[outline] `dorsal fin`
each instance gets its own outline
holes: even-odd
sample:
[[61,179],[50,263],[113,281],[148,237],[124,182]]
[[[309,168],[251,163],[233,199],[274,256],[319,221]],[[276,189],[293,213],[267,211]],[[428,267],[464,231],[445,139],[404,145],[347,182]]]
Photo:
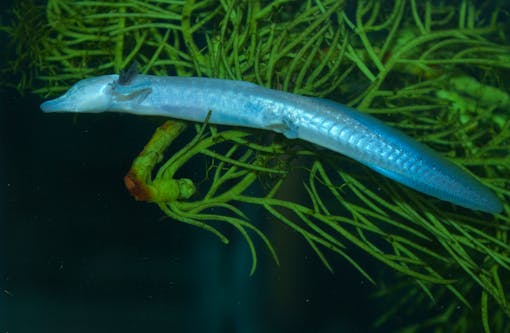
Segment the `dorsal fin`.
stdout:
[[118,82],[121,85],[127,85],[136,77],[138,73],[138,69],[139,65],[138,62],[134,61],[129,67],[127,70],[125,69],[120,70]]

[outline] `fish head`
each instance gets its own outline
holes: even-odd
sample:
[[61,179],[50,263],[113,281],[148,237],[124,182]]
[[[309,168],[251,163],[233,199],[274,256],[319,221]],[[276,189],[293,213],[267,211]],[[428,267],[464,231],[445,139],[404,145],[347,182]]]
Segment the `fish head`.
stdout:
[[76,83],[63,95],[57,98],[43,102],[40,106],[43,112],[68,112],[91,113],[97,113],[106,111],[110,108],[112,101],[112,89],[118,77],[117,75],[105,75],[101,76],[93,77],[81,80]]

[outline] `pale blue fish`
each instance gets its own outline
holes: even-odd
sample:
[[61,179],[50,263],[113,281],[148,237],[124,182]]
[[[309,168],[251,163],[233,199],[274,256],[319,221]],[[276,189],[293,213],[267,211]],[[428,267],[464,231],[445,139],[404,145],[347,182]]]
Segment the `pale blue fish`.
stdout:
[[195,77],[174,77],[128,74],[126,75],[105,75],[81,80],[74,85],[61,97],[42,103],[41,108],[44,112],[85,112],[94,113],[107,111],[122,112],[144,115],[156,115],[200,122],[204,121],[211,110],[209,122],[215,124],[249,127],[270,130],[281,133],[291,139],[299,138],[353,158],[376,171],[413,189],[460,206],[489,213],[500,213],[504,207],[494,192],[460,167],[425,146],[374,118],[344,105],[323,99],[307,97],[265,88],[249,82]]

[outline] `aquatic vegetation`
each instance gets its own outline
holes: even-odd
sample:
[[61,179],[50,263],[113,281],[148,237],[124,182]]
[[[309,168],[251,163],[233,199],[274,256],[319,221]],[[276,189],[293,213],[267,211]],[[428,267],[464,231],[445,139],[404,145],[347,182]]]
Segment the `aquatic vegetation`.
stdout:
[[[337,154],[270,133],[242,129],[218,128],[204,124],[194,126],[194,139],[168,154],[170,144],[188,127],[183,122],[169,121],[158,129],[125,178],[126,186],[137,199],[153,202],[172,219],[206,229],[228,244],[227,225],[243,234],[253,257],[252,274],[256,267],[260,242],[278,263],[278,253],[262,223],[250,220],[246,211],[256,206],[270,222],[280,222],[304,238],[327,268],[334,271],[337,253],[355,267],[368,281],[379,282],[376,273],[368,271],[353,253],[355,248],[380,261],[418,288],[398,282],[380,292],[388,297],[400,288],[406,288],[404,295],[380,322],[388,321],[394,311],[415,308],[419,302],[426,308],[430,302],[454,294],[457,300],[448,305],[446,313],[453,312],[460,303],[464,310],[454,321],[444,313],[430,320],[430,327],[423,324],[407,328],[410,333],[436,328],[437,333],[481,321],[484,331],[510,329],[503,319],[510,316],[508,285],[510,274],[509,215],[510,175],[510,116],[508,112],[510,88],[504,78],[510,74],[510,45],[501,22],[510,18],[506,12],[481,10],[467,0],[455,5],[434,5],[432,1],[396,0],[391,2],[359,1],[352,7],[335,0],[294,2],[289,0],[263,1],[197,1],[187,0],[110,2],[49,0],[47,7],[48,30],[38,44],[35,77],[23,81],[39,94],[46,95],[61,92],[82,77],[117,72],[135,60],[143,65],[143,73],[207,76],[252,81],[259,84],[306,95],[326,96],[370,113],[413,136],[473,172],[505,201],[504,213],[496,215],[474,213],[411,191]],[[185,172],[192,164],[197,171],[193,174]],[[291,183],[294,191],[284,191]],[[473,317],[474,308],[481,315]]]

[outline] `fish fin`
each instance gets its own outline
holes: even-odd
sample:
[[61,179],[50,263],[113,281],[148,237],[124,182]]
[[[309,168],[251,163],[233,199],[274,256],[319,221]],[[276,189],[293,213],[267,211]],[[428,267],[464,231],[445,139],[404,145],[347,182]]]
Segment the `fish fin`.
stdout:
[[281,133],[287,138],[290,139],[294,139],[298,138],[298,128],[291,119],[287,117],[283,117],[283,118],[277,121],[271,122],[273,123],[268,124],[266,128],[276,132]]
[[118,83],[120,85],[128,85],[137,75],[139,71],[139,62],[135,61],[126,69],[124,69],[120,70],[119,74]]
[[152,88],[144,84],[138,84],[140,85],[128,86],[124,86],[118,85],[113,89],[112,94],[115,101],[120,102],[128,101],[132,101],[139,104],[152,92]]

